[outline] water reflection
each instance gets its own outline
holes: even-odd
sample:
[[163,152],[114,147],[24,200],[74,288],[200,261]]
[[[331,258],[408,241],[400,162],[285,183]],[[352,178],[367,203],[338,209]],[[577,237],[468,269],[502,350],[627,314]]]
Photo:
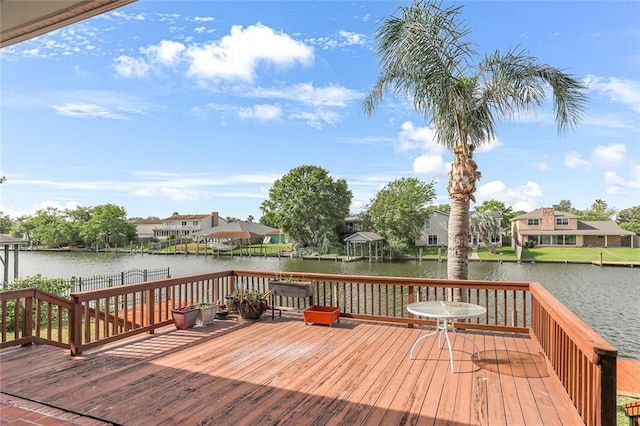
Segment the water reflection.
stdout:
[[[619,349],[620,356],[640,360],[640,291],[640,268],[618,267],[604,267],[569,264],[470,262],[470,278],[481,280],[516,281],[538,281],[581,319]],[[38,273],[48,277],[85,277],[101,274],[111,274],[133,269],[152,269],[169,267],[172,276],[182,276],[231,269],[276,270],[286,271],[438,278],[447,278],[446,262],[431,261],[392,263],[371,263],[364,261],[350,263],[282,258],[247,257],[221,258],[190,255],[170,255],[166,256],[93,253],[41,253],[21,252],[19,259],[19,277]],[[11,272],[13,255],[9,257]]]

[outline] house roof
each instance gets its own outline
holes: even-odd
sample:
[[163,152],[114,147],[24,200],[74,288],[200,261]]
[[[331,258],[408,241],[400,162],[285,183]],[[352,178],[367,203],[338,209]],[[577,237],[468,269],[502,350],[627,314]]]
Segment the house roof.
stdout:
[[146,218],[148,219],[131,219],[130,222],[134,224],[145,225],[143,224],[154,225],[158,225],[162,223],[162,219],[150,219]]
[[267,235],[272,235],[279,230],[262,224],[243,221],[238,222],[230,222],[203,231],[197,234],[206,238],[255,238]]
[[29,241],[21,238],[14,237],[8,234],[0,234],[0,245],[24,245],[29,244]]
[[167,221],[186,220],[199,220],[204,219],[211,216],[211,214],[189,214],[187,215],[173,215],[164,219],[161,220],[163,221]]
[[521,230],[518,232],[522,235],[618,235],[622,236],[627,235],[634,235],[634,232],[628,231],[623,229],[614,221],[578,221],[578,228],[575,230],[537,230],[533,229],[527,230]]
[[[535,210],[513,218],[512,217],[511,221],[522,219],[541,219],[543,216],[543,208],[539,208]],[[554,218],[579,218],[579,216],[570,213],[559,211],[554,211]]]
[[385,240],[385,238],[373,232],[357,232],[344,239],[345,242],[356,243],[363,243],[380,241]]
[[0,5],[0,47],[5,47],[46,33],[121,7],[137,0],[54,0],[1,0]]

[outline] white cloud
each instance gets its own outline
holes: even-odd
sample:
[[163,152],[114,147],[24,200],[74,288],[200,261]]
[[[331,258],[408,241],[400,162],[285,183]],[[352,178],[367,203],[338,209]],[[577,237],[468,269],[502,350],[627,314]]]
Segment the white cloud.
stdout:
[[604,173],[604,178],[607,189],[607,193],[614,195],[625,195],[634,193],[640,197],[640,165],[635,165],[631,171],[631,178],[628,180],[620,176],[615,172],[609,171]]
[[336,36],[309,38],[304,41],[323,50],[335,49],[338,48],[355,45],[360,46],[365,45],[366,41],[366,37],[364,34],[352,32],[344,30],[339,30]]
[[190,62],[187,74],[198,79],[208,80],[212,79],[251,81],[255,78],[255,68],[262,62],[284,68],[290,67],[296,64],[307,65],[313,61],[314,57],[313,49],[283,33],[279,33],[268,27],[259,23],[245,28],[239,25],[234,25],[231,29],[230,34],[217,41],[200,46],[196,45],[189,47],[185,53]]
[[318,129],[322,129],[325,124],[332,125],[336,124],[339,118],[338,114],[333,111],[321,109],[313,112],[303,112],[290,114],[289,117],[296,120],[300,120],[305,122],[309,126]]
[[238,116],[242,119],[256,119],[262,121],[276,121],[281,119],[282,111],[280,107],[274,105],[258,104],[260,105],[255,105],[249,108],[238,108]]
[[163,39],[158,45],[145,47],[140,49],[141,53],[146,54],[150,61],[159,63],[159,64],[172,67],[178,64],[181,59],[180,54],[187,48],[181,43]]
[[278,88],[263,88],[259,87],[245,93],[247,96],[259,98],[268,98],[293,100],[307,105],[331,107],[331,106],[344,107],[349,103],[361,99],[363,95],[360,92],[337,85],[331,85],[323,87],[314,87],[312,83],[301,83],[290,86]]
[[435,132],[429,127],[415,127],[412,122],[406,121],[401,124],[401,129],[398,136],[397,150],[401,152],[408,152],[417,151],[421,153],[413,161],[413,171],[417,174],[425,174],[437,177],[446,177],[450,169],[451,164],[444,161],[443,154],[445,148],[435,142]]
[[211,22],[215,21],[215,18],[211,17],[195,17],[194,20],[196,22]]
[[432,153],[440,153],[445,149],[435,142],[435,132],[429,127],[415,127],[412,122],[406,121],[401,124],[401,129],[398,137],[399,141],[398,148],[399,151],[413,151],[417,150]]
[[623,162],[625,158],[626,154],[626,146],[623,144],[611,144],[607,146],[598,145],[594,148],[593,155],[594,162],[599,163],[614,164],[618,164]]
[[514,211],[531,211],[540,206],[540,201],[544,193],[537,182],[528,181],[525,185],[521,185],[510,188],[503,181],[497,180],[485,184],[478,187],[475,195],[477,200],[478,205],[485,201],[492,200],[496,200],[501,201],[507,205],[511,205]]
[[536,169],[540,170],[541,171],[546,171],[550,169],[549,165],[544,162],[540,162],[535,165]]
[[339,35],[344,41],[345,45],[363,45],[365,42],[365,36],[362,34],[347,31],[343,30],[339,30]]
[[123,55],[116,58],[115,61],[116,62],[115,67],[117,73],[125,77],[132,78],[132,77],[137,78],[144,77],[149,72],[150,68],[149,64],[144,59],[140,58],[135,58],[128,56]]
[[565,154],[564,164],[569,168],[588,171],[591,167],[591,163],[587,160],[583,159],[581,154],[577,152],[573,151]]
[[122,120],[128,120],[127,116],[113,112],[106,107],[93,104],[76,103],[78,104],[48,105],[52,108],[60,115],[75,118],[102,118]]
[[601,77],[593,75],[588,75],[584,81],[590,90],[600,93],[608,98],[611,102],[618,102],[627,105],[634,111],[640,113],[640,82],[628,79],[621,79],[613,77]]
[[413,164],[413,171],[417,174],[426,174],[439,177],[446,177],[451,167],[451,163],[445,163],[442,156],[436,155],[422,155],[414,159]]
[[107,14],[103,17],[107,19],[116,18],[118,18],[127,21],[144,21],[146,18],[146,14],[142,13],[136,14],[129,14],[122,11],[115,11],[108,14]]

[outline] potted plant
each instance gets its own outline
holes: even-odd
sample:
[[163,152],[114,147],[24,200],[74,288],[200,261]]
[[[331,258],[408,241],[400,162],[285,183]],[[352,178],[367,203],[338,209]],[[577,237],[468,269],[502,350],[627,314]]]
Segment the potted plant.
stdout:
[[234,298],[234,303],[241,318],[246,319],[257,319],[268,309],[268,301],[271,291],[263,292],[255,291],[257,290],[236,289],[233,294]]
[[274,295],[286,297],[300,297],[304,298],[309,297],[313,297],[315,287],[313,282],[309,280],[290,277],[284,278],[280,277],[269,281],[269,288],[273,291]]
[[200,311],[195,305],[188,305],[175,308],[171,310],[173,320],[175,325],[177,329],[182,330],[188,329],[194,327],[196,323],[197,318]]
[[[309,306],[314,304],[314,295],[316,292],[315,282],[308,280],[299,278],[287,277],[280,277],[269,281],[269,287],[272,292],[274,301],[274,309],[272,312],[272,319],[275,315],[275,310],[282,310],[282,298],[309,298]],[[278,306],[276,309],[276,303]]]
[[198,316],[197,314],[196,324],[201,325],[207,325],[213,323],[217,313],[219,305],[205,302],[201,302],[196,305],[196,307],[199,311]]
[[218,303],[218,308],[216,313],[215,316],[216,319],[226,319],[229,314],[229,309],[226,304],[219,300]]

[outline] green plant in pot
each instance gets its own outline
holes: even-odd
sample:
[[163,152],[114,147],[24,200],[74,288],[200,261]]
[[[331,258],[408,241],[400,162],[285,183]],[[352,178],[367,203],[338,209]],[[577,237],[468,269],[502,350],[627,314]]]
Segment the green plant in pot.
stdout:
[[218,305],[216,304],[205,302],[201,302],[195,305],[195,306],[199,311],[197,319],[195,324],[202,325],[207,325],[213,323],[214,320],[218,311]]
[[261,292],[255,290],[237,289],[233,292],[235,306],[242,319],[257,319],[268,309],[268,302],[271,291]]

